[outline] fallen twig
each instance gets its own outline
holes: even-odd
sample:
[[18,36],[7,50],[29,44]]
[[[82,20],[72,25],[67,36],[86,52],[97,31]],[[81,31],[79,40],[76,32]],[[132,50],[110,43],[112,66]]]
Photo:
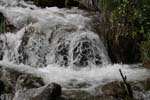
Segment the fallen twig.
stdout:
[[127,78],[128,77],[124,76],[120,68],[119,70],[120,74],[123,80],[124,86],[126,90],[128,96],[132,98],[133,98],[133,94],[130,84],[129,84],[126,82]]

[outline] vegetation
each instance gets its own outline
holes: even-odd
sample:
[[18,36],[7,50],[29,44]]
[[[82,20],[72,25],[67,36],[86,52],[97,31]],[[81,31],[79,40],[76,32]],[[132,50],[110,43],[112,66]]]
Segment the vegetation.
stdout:
[[[109,45],[118,47],[124,45],[124,50],[121,51],[125,51],[125,49],[129,49],[127,50],[126,50],[128,54],[125,55],[129,62],[140,61],[142,61],[145,65],[150,66],[150,16],[150,0],[101,0],[101,7],[102,5],[101,11],[102,15],[101,19],[101,23],[100,27],[101,33],[105,34],[104,35],[104,37],[107,41],[108,45],[109,48]],[[125,52],[121,52],[119,53],[123,53]],[[111,47],[110,52],[112,49]],[[120,59],[119,57],[117,60]],[[125,45],[128,44],[130,45]],[[133,46],[128,46],[131,45]]]

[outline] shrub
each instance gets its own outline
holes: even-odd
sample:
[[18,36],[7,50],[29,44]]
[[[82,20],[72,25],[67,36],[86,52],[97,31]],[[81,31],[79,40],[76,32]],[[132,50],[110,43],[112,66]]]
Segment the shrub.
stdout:
[[[128,53],[135,56],[130,59],[135,59],[138,57],[142,62],[150,65],[150,16],[150,0],[101,0],[102,10],[101,8],[102,15],[101,24],[100,28],[102,33],[106,34],[105,35],[104,37],[109,41],[111,42],[107,43],[113,42],[117,44],[119,44],[121,39],[119,38],[126,38],[124,39],[129,40],[133,41],[131,45],[133,45],[133,48],[128,48],[130,52]],[[141,51],[139,52],[133,52],[135,51]],[[136,56],[136,55],[140,55],[141,56]],[[125,44],[121,44],[119,45],[123,45]]]

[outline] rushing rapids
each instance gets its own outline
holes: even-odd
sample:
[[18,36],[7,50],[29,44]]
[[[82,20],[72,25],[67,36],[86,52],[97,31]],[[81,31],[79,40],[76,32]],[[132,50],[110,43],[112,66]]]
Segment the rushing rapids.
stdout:
[[[8,22],[12,24],[17,29],[12,32],[0,33],[0,66],[8,68],[17,69],[18,71],[22,71],[26,73],[31,73],[35,75],[39,76],[43,79],[45,83],[56,82],[60,84],[65,88],[69,88],[74,89],[78,88],[78,84],[83,83],[88,84],[84,87],[80,88],[86,90],[91,90],[95,87],[114,80],[121,80],[120,73],[119,75],[118,69],[122,69],[127,76],[129,80],[137,81],[147,77],[149,75],[149,71],[147,69],[139,68],[138,65],[128,65],[116,64],[112,65],[110,60],[107,54],[106,48],[104,46],[97,33],[93,32],[92,25],[97,23],[93,23],[93,14],[77,8],[68,9],[66,8],[61,8],[54,7],[40,8],[36,6],[31,2],[27,2],[20,0],[0,0],[0,10],[6,18]],[[74,85],[69,85],[71,83]]]

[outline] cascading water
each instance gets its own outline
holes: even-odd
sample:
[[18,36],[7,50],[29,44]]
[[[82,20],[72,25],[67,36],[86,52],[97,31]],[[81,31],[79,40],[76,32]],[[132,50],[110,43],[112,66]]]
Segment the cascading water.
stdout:
[[[46,83],[55,82],[62,84],[65,88],[69,87],[72,88],[76,88],[76,85],[82,83],[86,83],[89,85],[83,88],[88,90],[105,83],[115,80],[121,80],[121,78],[118,69],[122,69],[123,73],[127,75],[128,80],[139,80],[147,76],[148,72],[146,69],[138,68],[138,66],[117,64],[112,65],[110,60],[108,56],[107,57],[107,52],[102,42],[99,38],[97,34],[92,31],[92,27],[91,25],[93,18],[88,12],[81,10],[77,8],[68,9],[64,8],[60,9],[56,7],[46,8],[45,9],[39,8],[32,4],[27,3],[21,0],[0,0],[0,10],[10,23],[14,25],[18,29],[12,33],[8,33],[0,34],[0,66],[5,67],[12,68],[39,76],[43,78]],[[75,86],[69,86],[69,83],[73,83]]]

